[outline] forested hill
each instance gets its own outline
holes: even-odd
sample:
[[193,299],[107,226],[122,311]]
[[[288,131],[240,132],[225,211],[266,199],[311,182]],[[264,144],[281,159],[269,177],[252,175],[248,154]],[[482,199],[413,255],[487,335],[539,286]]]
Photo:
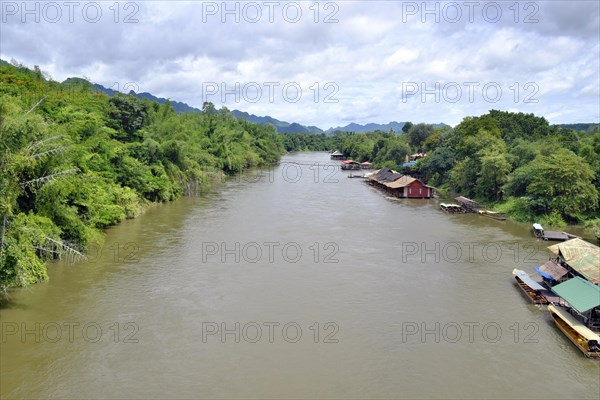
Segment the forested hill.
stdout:
[[284,151],[280,138],[273,126],[263,126],[236,119],[225,107],[217,111],[211,103],[205,103],[202,112],[177,114],[168,103],[164,105],[123,95],[112,97],[94,90],[87,81],[75,80],[63,84],[46,80],[41,70],[2,65],[0,72],[0,289],[31,284],[47,278],[45,261],[58,256],[80,256],[88,246],[102,240],[102,229],[139,214],[150,203],[170,201],[187,194],[195,194],[207,189],[214,178],[224,173],[233,173],[248,167],[277,162]]
[[[268,116],[258,116],[237,110],[232,110],[233,115],[237,118],[253,123],[261,125],[265,125],[270,124],[274,125],[278,133],[320,133],[324,132],[320,128],[313,126],[306,126],[296,123],[291,123]],[[202,111],[183,102],[174,101],[156,96],[146,92],[136,93],[134,84],[130,86],[124,85],[121,90],[140,99],[144,99],[161,104],[165,104],[169,103],[175,112],[181,113],[186,112],[198,112]],[[91,84],[94,90],[108,95],[111,97],[116,95],[120,92],[97,84]],[[62,83],[70,84],[74,83],[83,84],[89,84],[89,82],[80,78],[69,78]]]
[[[332,134],[335,132],[343,132],[362,133],[378,131],[388,132],[388,131],[392,130],[396,133],[400,133],[406,130],[404,128],[406,122],[399,122],[393,121],[387,124],[369,123],[363,125],[355,123],[351,123],[345,126],[341,127],[331,128],[325,131],[326,134]],[[442,127],[447,125],[443,123],[435,123],[431,125],[434,127]]]
[[[587,131],[551,126],[545,118],[529,114],[492,110],[487,114],[477,117],[466,117],[455,127],[407,123],[403,126],[404,136],[383,131],[356,134],[346,133],[331,136],[319,135],[284,135],[284,144],[287,150],[318,150],[333,149],[340,150],[348,157],[361,162],[370,160],[377,166],[386,166],[419,177],[442,193],[463,195],[477,200],[506,213],[515,220],[526,222],[540,222],[549,226],[561,226],[567,223],[579,223],[591,228],[595,235],[600,238],[600,212],[599,208],[600,178],[600,132],[598,124],[589,124]],[[426,157],[420,158],[413,167],[402,167],[406,159],[413,153],[427,153]]]

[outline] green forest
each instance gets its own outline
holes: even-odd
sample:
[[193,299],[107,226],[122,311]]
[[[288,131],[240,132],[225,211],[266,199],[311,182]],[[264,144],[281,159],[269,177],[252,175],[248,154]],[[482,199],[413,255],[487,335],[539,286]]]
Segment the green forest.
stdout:
[[[278,134],[273,125],[259,125],[236,119],[227,108],[216,109],[212,103],[205,103],[202,112],[177,114],[169,103],[161,104],[127,95],[108,96],[93,90],[91,82],[74,77],[62,83],[49,80],[41,70],[3,63],[0,70],[0,291],[47,280],[46,262],[65,257],[84,257],[87,247],[102,242],[104,228],[140,214],[150,205],[206,192],[223,176],[236,174],[248,168],[275,164],[286,151],[341,151],[350,158],[392,168],[418,177],[436,188],[442,196],[457,193],[480,201],[518,221],[539,222],[552,226],[574,223],[583,224],[600,237],[598,200],[600,189],[600,132],[597,124],[581,131],[550,125],[543,117],[493,110],[479,117],[467,117],[456,127],[406,123],[402,132],[387,132],[316,134]],[[409,169],[401,168],[407,156],[416,152],[428,154]]]
[[[477,117],[466,117],[455,127],[405,123],[402,134],[391,132],[375,132],[356,134],[335,131],[334,136],[285,134],[283,142],[287,151],[336,149],[358,162],[371,161],[378,167],[385,166],[419,178],[437,189],[443,198],[458,194],[474,199],[508,215],[511,219],[522,222],[538,222],[550,226],[561,227],[568,223],[584,225],[600,238],[599,200],[600,186],[600,132],[598,124],[592,124],[585,132],[551,125],[543,117],[527,114],[492,110],[487,114]],[[402,167],[408,156],[415,153],[427,153],[426,157],[418,159],[416,164],[408,169]]]
[[202,112],[177,114],[169,104],[162,105],[124,95],[112,97],[93,91],[90,83],[82,79],[70,79],[62,83],[47,80],[37,67],[31,70],[21,66],[3,65],[0,71],[0,291],[10,287],[25,286],[47,279],[46,261],[63,257],[83,257],[90,244],[102,243],[102,229],[128,218],[134,218],[150,205],[204,192],[224,174],[233,174],[247,168],[276,163],[285,151],[274,127],[257,125],[236,119],[226,108],[216,110],[213,104],[205,103]]

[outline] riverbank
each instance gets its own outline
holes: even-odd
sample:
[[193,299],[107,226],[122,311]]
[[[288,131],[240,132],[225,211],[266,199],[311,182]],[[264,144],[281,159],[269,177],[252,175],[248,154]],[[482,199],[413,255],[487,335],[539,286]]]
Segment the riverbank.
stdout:
[[[169,104],[160,104],[117,93],[111,97],[94,91],[91,82],[74,78],[61,83],[50,81],[26,67],[0,66],[0,109],[2,116],[2,145],[0,149],[0,291],[10,287],[28,286],[47,279],[46,261],[64,257],[82,257],[86,249],[102,241],[102,230],[134,217],[151,204],[167,202],[205,190],[215,174],[233,174],[245,169],[275,163],[284,152],[280,139],[273,126],[262,126],[239,120],[226,108],[218,110],[210,103],[206,103],[202,112],[177,114]],[[44,93],[35,92],[35,88],[44,88]]]
[[[438,209],[436,200],[408,199],[392,203],[357,179],[347,179],[340,170],[327,169],[327,153],[303,153],[284,156],[281,163],[261,176],[227,178],[218,189],[198,197],[186,197],[148,209],[144,215],[108,228],[104,247],[86,262],[60,261],[49,265],[50,281],[11,292],[11,302],[0,310],[6,341],[0,344],[0,398],[125,398],[148,397],[171,398],[282,398],[396,398],[400,392],[406,398],[497,398],[499,393],[508,398],[591,398],[599,391],[598,366],[574,350],[546,314],[525,303],[513,286],[512,268],[529,270],[548,261],[548,250],[531,235],[529,226],[470,215],[446,215]],[[532,359],[538,360],[535,372],[530,369]]]

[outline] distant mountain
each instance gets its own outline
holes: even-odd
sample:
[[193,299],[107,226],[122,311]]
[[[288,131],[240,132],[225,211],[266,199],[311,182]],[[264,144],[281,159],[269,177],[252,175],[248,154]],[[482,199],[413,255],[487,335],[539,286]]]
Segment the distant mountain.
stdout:
[[575,123],[573,124],[560,124],[554,125],[561,128],[587,132],[591,128],[598,126],[598,124],[596,123]]
[[[306,126],[296,123],[290,123],[278,120],[269,116],[258,116],[237,110],[231,110],[236,118],[246,120],[250,122],[262,125],[273,124],[279,133],[323,133],[323,130],[314,126]],[[200,112],[201,110],[182,102],[169,100],[171,105],[177,113],[190,112]],[[157,97],[148,92],[135,93],[132,89],[129,94],[141,99],[146,99],[161,104],[165,104],[168,99]],[[91,84],[93,89],[106,94],[111,97],[116,95],[117,91],[103,86],[99,84]],[[80,78],[69,78],[63,83],[90,83]]]
[[[392,121],[391,123],[385,124],[370,123],[363,125],[352,123],[342,127],[331,128],[325,131],[326,134],[330,134],[336,131],[349,132],[359,133],[370,132],[377,130],[387,132],[391,129],[393,129],[395,133],[401,133],[405,122],[400,122]],[[443,123],[434,123],[433,126],[435,127],[444,126],[448,126]]]
[[265,117],[258,116],[237,110],[233,110],[232,113],[239,119],[243,119],[253,123],[264,125],[267,124],[273,124],[277,129],[278,133],[323,133],[323,130],[317,127],[313,126],[306,126],[296,123],[290,123],[283,121],[278,120],[269,116],[263,116]]
[[397,133],[400,133],[405,123],[401,122],[392,121],[391,123],[385,124],[370,123],[362,125],[355,123],[351,123],[345,126],[341,127],[331,128],[325,131],[329,134],[337,131],[358,133],[375,131],[376,130],[384,131],[386,132],[392,129]]
[[[296,133],[331,134],[336,131],[360,133],[375,131],[377,130],[386,132],[392,129],[397,133],[401,133],[405,122],[399,122],[393,121],[389,123],[385,124],[370,123],[363,125],[352,123],[342,127],[331,128],[325,131],[318,127],[314,126],[305,126],[294,122],[290,123],[285,121],[281,121],[269,116],[259,116],[238,110],[231,110],[236,118],[246,120],[250,122],[262,125],[270,124],[274,125],[279,133]],[[115,96],[117,91],[103,86],[99,84],[93,84],[82,78],[68,78],[62,83],[81,84],[91,85],[92,89],[106,94],[110,96]],[[201,110],[182,102],[169,100],[171,105],[177,113],[188,112],[200,112]],[[168,99],[157,97],[148,92],[136,93],[133,90],[128,93],[140,99],[145,99],[162,104],[166,103]],[[443,123],[433,124],[435,126],[443,126]]]
[[[156,102],[160,104],[166,104],[167,99],[158,97],[146,92],[136,93],[132,90],[127,94],[129,94],[141,99],[146,99],[153,102]],[[173,101],[169,100],[171,105],[177,113],[188,112],[199,112],[202,110],[189,106],[188,104],[181,102]],[[112,89],[103,86],[98,84],[92,84],[93,89],[101,92],[105,93],[110,96],[115,96],[118,92]],[[78,78],[70,78],[67,80],[76,79],[80,79]]]

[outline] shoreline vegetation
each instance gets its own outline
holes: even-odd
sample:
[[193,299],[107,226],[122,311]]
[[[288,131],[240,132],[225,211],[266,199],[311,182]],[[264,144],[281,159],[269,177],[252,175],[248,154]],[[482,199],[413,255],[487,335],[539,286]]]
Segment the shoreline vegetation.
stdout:
[[[455,127],[405,123],[402,134],[381,131],[362,133],[336,132],[330,136],[322,134],[284,134],[284,145],[287,151],[310,150],[338,150],[348,158],[359,162],[370,161],[377,168],[386,167],[420,179],[436,189],[440,198],[451,198],[461,195],[475,200],[491,210],[503,213],[511,220],[518,222],[539,223],[549,228],[562,228],[568,225],[580,225],[600,241],[600,213],[599,204],[600,182],[600,124],[589,124],[584,132],[551,125],[543,117],[527,114],[492,110],[480,117],[466,117]],[[403,166],[413,154],[426,155],[417,159],[415,165]]]
[[169,103],[163,105],[127,95],[108,96],[94,91],[89,81],[71,78],[64,83],[51,81],[36,67],[32,70],[19,65],[5,65],[0,67],[0,292],[6,293],[8,288],[26,286],[47,280],[46,262],[54,259],[85,257],[86,247],[102,243],[104,228],[137,216],[152,205],[206,192],[224,175],[233,175],[245,169],[276,164],[285,151],[274,127],[258,125],[236,119],[226,107],[216,110],[212,103],[205,103],[202,112],[177,114]]
[[[378,167],[388,167],[419,178],[439,189],[440,194],[457,193],[475,199],[517,221],[541,223],[550,227],[573,223],[582,224],[600,238],[600,213],[598,209],[598,193],[600,189],[600,132],[597,124],[583,132],[550,126],[545,119],[531,115],[493,110],[481,117],[467,117],[456,127],[406,123],[402,132],[387,132],[316,134],[278,134],[273,125],[259,125],[237,119],[225,106],[217,110],[212,103],[205,103],[201,112],[177,114],[169,103],[160,104],[128,95],[109,96],[95,91],[87,80],[72,77],[63,83],[52,81],[37,66],[32,70],[20,65],[2,64],[0,68],[0,292],[47,280],[46,262],[65,257],[85,257],[86,247],[102,242],[104,228],[139,215],[152,205],[206,192],[224,175],[233,175],[250,168],[276,164],[286,151],[340,151],[358,162],[369,161]],[[412,153],[428,153],[409,169],[401,167]]]

